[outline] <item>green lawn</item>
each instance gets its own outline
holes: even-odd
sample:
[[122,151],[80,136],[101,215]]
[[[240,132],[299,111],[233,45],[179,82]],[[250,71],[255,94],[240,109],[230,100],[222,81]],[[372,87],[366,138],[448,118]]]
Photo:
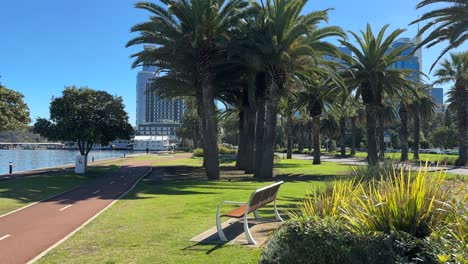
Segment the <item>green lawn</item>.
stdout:
[[[184,158],[174,161],[160,159],[153,163],[157,166],[171,166],[157,169],[150,177],[144,180],[130,193],[82,230],[41,259],[38,263],[257,263],[262,250],[238,246],[202,245],[190,242],[188,240],[215,225],[216,205],[223,200],[234,200],[245,201],[253,190],[271,183],[254,181],[251,176],[247,176],[229,166],[233,161],[224,161],[222,181],[206,181],[201,168],[192,166],[201,164],[201,159]],[[294,210],[297,202],[304,197],[307,191],[324,188],[330,181],[322,175],[341,174],[348,169],[346,166],[331,164],[316,166],[309,165],[310,161],[285,160],[276,163],[276,172],[282,180],[289,181],[281,187],[278,198],[279,207],[284,216],[287,210]],[[272,213],[271,208],[267,208],[259,213],[267,215]],[[300,173],[307,174],[298,177]]]
[[[421,161],[424,161],[437,162],[441,164],[454,164],[458,157],[457,155],[438,154],[420,153],[419,156]],[[387,153],[386,152],[385,157],[394,160],[399,160],[401,156],[401,153]],[[357,152],[355,156],[356,157],[365,158],[367,157],[367,153],[365,152]],[[409,153],[409,159],[412,160],[413,158],[413,153]]]
[[76,175],[73,173],[44,175],[32,177],[27,177],[8,180],[0,181],[0,215],[4,214],[29,204],[70,189],[80,185],[98,176],[106,174],[118,168],[119,162],[114,162],[106,166],[90,167],[86,175]]

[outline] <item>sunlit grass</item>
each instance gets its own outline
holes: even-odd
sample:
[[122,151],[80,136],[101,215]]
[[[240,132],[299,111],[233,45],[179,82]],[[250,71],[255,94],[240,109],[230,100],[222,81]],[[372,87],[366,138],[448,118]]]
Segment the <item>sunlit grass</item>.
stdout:
[[[204,245],[188,242],[191,238],[214,226],[216,206],[222,200],[246,201],[253,190],[272,183],[272,181],[260,182],[253,180],[252,176],[245,176],[242,171],[229,171],[229,174],[224,174],[221,181],[208,181],[200,174],[202,159],[182,158],[175,160],[165,160],[159,159],[152,165],[165,168],[155,168],[154,174],[139,184],[134,190],[82,230],[41,259],[38,263],[205,263],[258,263],[262,249],[234,246]],[[285,183],[280,189],[278,196],[278,206],[282,215],[287,218],[287,211],[294,210],[308,191],[323,190],[330,181],[320,179],[319,175],[328,175],[336,171],[345,172],[347,167],[333,164],[320,166],[311,166],[308,161],[283,160],[275,164],[278,170],[285,174],[303,172],[313,176],[303,180],[295,180]],[[167,172],[171,169],[183,168],[185,174],[183,179]],[[260,214],[267,217],[272,216],[272,207],[261,209]],[[151,177],[164,177],[154,182]],[[232,165],[234,161],[226,161],[226,164]]]

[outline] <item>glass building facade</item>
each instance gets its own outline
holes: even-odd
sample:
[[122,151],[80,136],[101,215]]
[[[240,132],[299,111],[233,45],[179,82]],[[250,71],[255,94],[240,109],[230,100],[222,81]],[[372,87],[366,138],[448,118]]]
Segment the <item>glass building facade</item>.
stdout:
[[[143,66],[142,71],[138,72],[137,76],[136,93],[136,117],[137,135],[166,135],[175,137],[176,135],[175,131],[180,125],[184,109],[184,101],[181,99],[167,99],[159,98],[151,89],[151,84],[156,74],[156,68],[153,66]],[[152,47],[144,47],[146,49]]]

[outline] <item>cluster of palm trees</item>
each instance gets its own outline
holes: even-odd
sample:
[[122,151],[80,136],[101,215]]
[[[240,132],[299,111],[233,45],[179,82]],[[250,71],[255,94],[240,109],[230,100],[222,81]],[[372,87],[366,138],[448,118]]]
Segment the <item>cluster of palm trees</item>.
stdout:
[[[134,26],[131,31],[139,33],[128,45],[150,44],[153,48],[147,48],[133,55],[135,59],[133,66],[148,65],[157,66],[161,74],[152,82],[152,88],[161,96],[190,98],[193,111],[190,118],[198,117],[199,140],[204,150],[204,164],[209,179],[219,179],[218,132],[215,98],[238,109],[240,135],[237,166],[259,178],[273,178],[273,165],[277,134],[277,120],[279,114],[284,115],[288,121],[296,111],[307,112],[311,116],[314,139],[314,164],[320,164],[320,119],[330,103],[344,107],[361,103],[365,106],[369,164],[377,164],[377,148],[378,125],[383,126],[377,119],[385,105],[391,103],[400,105],[401,113],[421,100],[423,94],[414,81],[415,73],[408,70],[392,68],[393,63],[407,59],[402,54],[409,46],[392,47],[392,43],[404,30],[397,29],[386,36],[387,25],[375,36],[370,26],[360,36],[350,31],[358,45],[350,43],[341,28],[334,26],[318,26],[323,22],[327,22],[330,9],[307,13],[303,10],[307,0],[161,0],[161,5],[148,2],[138,2],[135,7],[149,11],[151,15],[148,21]],[[334,45],[324,40],[330,37],[339,38],[342,45],[352,51],[355,56],[344,55]],[[341,111],[344,119],[347,114],[354,111]]]

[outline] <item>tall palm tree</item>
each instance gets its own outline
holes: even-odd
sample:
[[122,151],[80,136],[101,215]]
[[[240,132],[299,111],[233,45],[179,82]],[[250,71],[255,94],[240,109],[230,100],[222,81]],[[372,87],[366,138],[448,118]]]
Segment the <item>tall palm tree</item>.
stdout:
[[395,62],[407,59],[401,53],[410,46],[404,45],[394,48],[391,43],[406,30],[399,29],[395,30],[385,37],[385,32],[389,25],[386,25],[382,28],[377,36],[374,35],[369,23],[365,32],[361,32],[361,38],[353,32],[350,32],[358,43],[358,47],[345,40],[339,41],[354,53],[354,57],[344,55],[350,67],[349,68],[354,74],[356,85],[356,95],[361,96],[366,109],[367,138],[368,146],[368,161],[371,166],[377,164],[376,118],[379,106],[382,104],[385,95],[391,98],[399,96],[400,92],[406,90],[410,86],[408,78],[411,74],[408,70],[400,69],[395,69],[391,67]]
[[422,22],[428,22],[425,26],[420,29],[416,37],[420,37],[432,28],[434,28],[425,39],[420,42],[416,49],[426,46],[428,48],[445,41],[449,41],[449,45],[443,50],[431,67],[431,71],[439,60],[448,52],[453,49],[461,46],[468,38],[468,1],[464,0],[423,0],[417,5],[417,9],[426,7],[426,6],[434,4],[445,4],[445,6],[428,12],[418,19],[410,23],[410,25]]
[[214,68],[220,54],[226,53],[224,45],[231,39],[231,32],[243,15],[241,11],[249,4],[244,0],[193,0],[189,1],[167,0],[161,0],[162,5],[146,2],[137,2],[136,7],[149,11],[151,16],[149,21],[136,25],[132,28],[132,32],[140,32],[139,36],[130,41],[127,46],[142,44],[152,44],[157,48],[140,52],[133,55],[136,59],[134,65],[147,64],[154,65],[181,73],[189,73],[191,84],[201,107],[205,161],[208,179],[220,179],[217,139],[217,127],[214,100],[216,92]]
[[336,47],[329,43],[322,41],[324,38],[343,35],[341,31],[338,27],[328,27],[318,28],[319,23],[327,21],[328,10],[314,12],[303,15],[301,14],[307,1],[303,0],[268,0],[264,3],[256,3],[264,16],[266,21],[265,25],[265,29],[258,39],[258,43],[259,51],[262,55],[265,70],[271,78],[271,84],[268,88],[266,95],[267,109],[265,119],[265,130],[263,146],[263,153],[261,168],[255,169],[261,178],[271,178],[273,175],[273,163],[276,133],[276,122],[278,110],[278,104],[281,98],[287,92],[286,82],[290,73],[294,73],[294,69],[291,69],[291,62],[300,57],[304,56],[313,58],[317,60],[327,53],[333,54],[338,52]]
[[435,108],[435,104],[432,97],[427,94],[425,89],[423,85],[419,85],[418,88],[419,100],[413,100],[409,105],[409,112],[413,119],[413,140],[414,142],[412,147],[413,149],[413,155],[414,153],[413,159],[418,161],[420,159],[419,156],[421,125],[421,120],[425,121],[426,120],[431,117],[434,113]]
[[330,103],[329,93],[328,92],[331,88],[336,86],[335,82],[332,78],[328,78],[322,75],[316,73],[314,74],[309,72],[309,74],[305,73],[306,76],[301,76],[304,86],[302,91],[298,93],[298,107],[304,107],[308,112],[312,120],[312,137],[313,157],[313,164],[316,165],[321,164],[321,159],[320,155],[321,147],[320,139],[321,129],[320,122],[325,106]]
[[456,112],[458,121],[458,123],[459,158],[456,165],[464,166],[468,160],[468,152],[467,154],[468,140],[467,136],[468,130],[468,53],[467,51],[459,53],[450,53],[451,60],[446,59],[439,65],[441,66],[434,75],[438,78],[433,84],[439,84],[453,82],[454,85],[449,92],[449,97],[450,107]]

